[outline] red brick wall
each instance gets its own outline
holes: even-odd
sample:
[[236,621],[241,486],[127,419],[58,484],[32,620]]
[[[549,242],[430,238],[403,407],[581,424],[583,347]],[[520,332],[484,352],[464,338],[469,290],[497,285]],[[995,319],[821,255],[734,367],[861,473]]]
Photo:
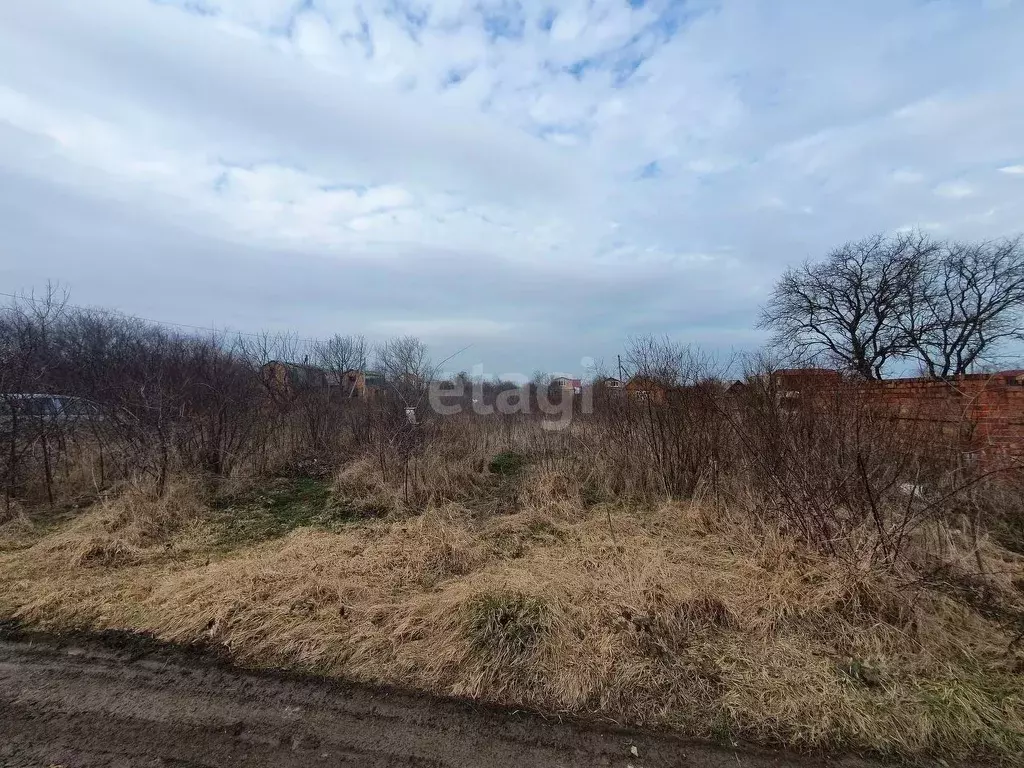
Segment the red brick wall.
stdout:
[[919,419],[943,424],[943,432],[952,438],[964,441],[966,450],[976,453],[983,460],[1011,457],[1024,459],[1024,374],[1011,372],[998,374],[974,374],[961,376],[947,382],[928,379],[900,379],[859,385],[858,390],[868,397],[894,409],[897,417],[903,419]]

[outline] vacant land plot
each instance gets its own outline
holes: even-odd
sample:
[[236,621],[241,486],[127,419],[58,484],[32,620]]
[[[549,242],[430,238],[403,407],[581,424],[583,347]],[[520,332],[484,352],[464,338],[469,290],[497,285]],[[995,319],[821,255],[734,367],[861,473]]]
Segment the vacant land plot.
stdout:
[[[809,749],[851,750],[883,755],[1015,759],[1024,745],[1024,676],[1005,608],[979,611],[961,583],[925,584],[907,569],[865,569],[819,553],[777,529],[696,501],[643,506],[591,501],[567,476],[524,464],[509,477],[484,467],[476,500],[429,507],[417,514],[379,515],[389,490],[374,479],[372,464],[355,461],[334,477],[286,477],[218,494],[195,482],[178,482],[159,499],[144,489],[125,489],[70,516],[22,515],[4,525],[0,560],[0,612],[39,628],[137,629],[176,643],[219,648],[237,661],[584,717],[610,724],[663,728],[724,744],[747,741]],[[989,542],[980,555],[1009,591],[1024,572],[1020,557]],[[515,512],[493,513],[493,501],[509,496],[514,482]]]
[[[431,390],[423,345],[410,337],[381,347],[386,387],[361,393],[339,386],[352,361],[320,359],[329,369],[269,362],[271,349],[252,340],[188,335],[82,313],[22,311],[10,309],[6,392],[59,392],[87,399],[90,407],[66,420],[9,397],[0,450],[0,616],[37,630],[128,630],[225,654],[234,661],[612,724],[661,730],[727,745],[743,741],[816,752],[852,752],[905,759],[1020,764],[1024,754],[1024,464],[977,431],[967,389],[945,394],[963,406],[937,420],[902,400],[897,410],[834,372],[828,386],[785,385],[764,365],[727,387],[697,350],[654,339],[634,343],[632,388],[521,387],[501,382]],[[429,405],[441,391],[446,411]]]

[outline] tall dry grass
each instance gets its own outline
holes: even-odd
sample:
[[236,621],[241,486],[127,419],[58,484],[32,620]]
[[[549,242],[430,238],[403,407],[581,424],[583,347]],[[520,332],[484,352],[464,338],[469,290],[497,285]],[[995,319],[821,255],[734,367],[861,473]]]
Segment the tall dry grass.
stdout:
[[123,486],[106,495],[92,507],[89,514],[73,517],[70,522],[46,538],[39,557],[76,566],[118,567],[133,564],[186,546],[188,535],[203,537],[202,524],[208,510],[206,499],[208,492],[197,478],[178,478],[159,494],[153,484],[135,483]]
[[[985,758],[1011,763],[1024,755],[1024,659],[1020,645],[1024,559],[1002,544],[988,515],[1007,517],[1017,508],[1006,477],[977,478],[915,432],[840,398],[820,404],[819,411],[782,411],[773,398],[730,403],[693,392],[660,408],[624,401],[554,432],[530,416],[485,418],[466,414],[409,428],[396,424],[343,444],[344,461],[328,475],[335,504],[349,515],[343,527],[296,529],[285,537],[225,550],[211,504],[224,488],[210,478],[126,483],[93,505],[0,554],[0,612],[42,627],[130,628],[178,642],[218,645],[246,663],[286,666],[354,679],[645,726],[674,728],[693,736],[831,749],[846,748],[906,757]],[[259,483],[256,471],[236,474],[232,483]]]
[[[369,521],[338,534],[301,529],[286,538],[208,561],[200,549],[184,560],[147,556],[160,545],[139,546],[143,557],[98,569],[55,534],[16,557],[2,556],[4,610],[42,626],[126,627],[154,632],[167,641],[219,644],[243,662],[294,667],[326,674],[648,726],[670,726],[702,738],[743,738],[805,747],[866,749],[900,755],[1019,756],[1024,732],[1019,656],[1007,653],[1008,633],[998,624],[943,593],[906,583],[912,574],[858,570],[814,551],[789,536],[679,502],[613,516],[614,538],[605,511],[557,498],[524,506],[518,514],[478,520],[468,508],[453,504],[409,519]],[[995,550],[985,553],[993,570],[1010,565]],[[110,518],[96,509],[94,524]]]

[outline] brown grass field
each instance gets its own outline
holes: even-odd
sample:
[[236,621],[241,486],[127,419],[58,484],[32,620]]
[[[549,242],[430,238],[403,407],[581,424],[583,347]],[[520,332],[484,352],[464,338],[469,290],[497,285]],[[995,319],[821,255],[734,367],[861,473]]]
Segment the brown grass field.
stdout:
[[[924,522],[909,531],[901,558],[882,567],[858,556],[834,556],[737,496],[696,492],[687,502],[628,492],[614,456],[541,450],[546,437],[529,425],[513,435],[498,423],[439,437],[409,473],[384,473],[377,452],[349,455],[338,470],[268,478],[241,476],[218,483],[182,473],[158,497],[151,483],[125,481],[74,506],[16,508],[0,529],[0,615],[47,630],[116,628],[149,632],[166,641],[220,646],[244,664],[287,668],[637,726],[668,729],[725,743],[741,740],[813,750],[849,750],[905,759],[990,760],[1012,764],[1024,757],[1024,659],[1020,648],[1024,559],[985,532],[971,539],[964,517]],[[938,551],[946,578],[924,577],[921,565]],[[843,535],[870,543],[872,530],[853,525]],[[497,455],[523,457],[523,467],[494,463]]]

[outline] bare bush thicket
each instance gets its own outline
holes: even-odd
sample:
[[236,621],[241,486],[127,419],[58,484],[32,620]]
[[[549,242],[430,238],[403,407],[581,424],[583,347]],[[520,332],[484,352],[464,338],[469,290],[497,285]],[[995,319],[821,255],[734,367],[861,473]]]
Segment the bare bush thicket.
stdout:
[[[633,340],[626,356],[632,370],[651,383],[645,397],[610,397],[595,415],[593,455],[598,456],[605,496],[636,494],[682,498],[697,497],[725,513],[741,510],[750,518],[792,533],[826,554],[852,562],[893,565],[928,531],[951,525],[976,530],[978,503],[993,516],[1005,493],[1024,479],[1020,462],[1007,457],[979,467],[967,450],[974,426],[968,421],[945,423],[909,406],[897,417],[853,379],[804,386],[800,392],[780,392],[772,363],[766,358],[750,358],[741,388],[727,394],[719,380],[725,365],[696,349],[651,337]],[[965,521],[966,509],[973,506],[973,518]]]
[[[342,444],[368,439],[365,414],[338,388],[297,384],[278,388],[261,376],[261,366],[273,359],[287,359],[296,353],[295,339],[286,335],[254,338],[183,333],[107,313],[68,307],[64,297],[51,290],[44,296],[17,301],[0,313],[0,390],[5,401],[3,481],[9,508],[12,499],[32,500],[42,492],[52,505],[57,496],[101,490],[119,481],[147,478],[161,495],[173,473],[190,472],[225,477],[240,473],[265,474],[306,458],[335,458]],[[364,365],[365,341],[335,337],[314,350],[318,362],[335,371]],[[24,396],[50,394],[84,399],[96,412],[71,420]]]
[[[1006,549],[1024,547],[1021,465],[973,462],[965,453],[972,426],[886,412],[851,379],[785,391],[769,359],[747,359],[742,386],[724,387],[724,372],[737,366],[666,338],[634,338],[623,358],[641,388],[604,390],[588,402],[542,376],[524,386],[457,375],[447,384],[460,412],[442,416],[422,397],[436,370],[418,339],[398,339],[372,351],[360,337],[338,337],[309,348],[294,337],[180,333],[102,312],[79,310],[53,292],[0,310],[1,471],[6,503],[0,516],[0,613],[45,628],[136,629],[182,643],[220,644],[237,658],[507,704],[681,730],[689,736],[755,739],[789,746],[867,749],[904,756],[994,754],[1015,765],[1024,751],[1024,711],[1020,697],[1024,558]],[[81,398],[98,409],[69,422],[19,407],[32,392]],[[326,377],[364,366],[370,358],[390,379],[376,396],[361,398]],[[554,431],[543,408],[553,388],[573,401],[572,419]],[[523,408],[485,409],[518,400]]]
[[[590,503],[700,498],[709,507],[787,530],[827,555],[893,565],[929,526],[950,524],[969,505],[975,533],[988,491],[1016,481],[1011,467],[988,476],[963,458],[962,441],[928,419],[894,418],[867,402],[854,384],[803,392],[799,402],[780,397],[770,365],[752,364],[740,391],[726,394],[720,379],[730,365],[693,348],[653,337],[633,339],[624,357],[636,378],[650,383],[644,397],[604,393],[592,414],[577,412],[566,430],[542,430],[537,387],[494,382],[455,392],[462,414],[440,417],[427,407],[426,389],[437,376],[423,343],[411,336],[393,340],[376,349],[377,364],[389,383],[376,397],[361,399],[319,377],[299,377],[283,386],[260,373],[267,362],[291,358],[333,374],[364,367],[372,352],[363,338],[337,336],[301,354],[295,338],[186,334],[100,312],[72,308],[52,290],[45,296],[12,304],[0,316],[3,393],[49,393],[83,398],[100,406],[99,416],[69,424],[40,416],[6,419],[2,465],[6,504],[55,503],[131,481],[146,481],[162,496],[174,474],[220,477],[264,476],[287,471],[330,473],[340,466],[340,489],[351,496],[369,492],[377,510],[411,512],[450,501],[506,504],[510,496],[535,492],[506,481],[497,497],[487,469],[495,454],[513,453],[559,488],[562,496]],[[472,405],[521,398],[529,406],[518,412],[478,416]],[[468,385],[465,375],[450,384]]]

